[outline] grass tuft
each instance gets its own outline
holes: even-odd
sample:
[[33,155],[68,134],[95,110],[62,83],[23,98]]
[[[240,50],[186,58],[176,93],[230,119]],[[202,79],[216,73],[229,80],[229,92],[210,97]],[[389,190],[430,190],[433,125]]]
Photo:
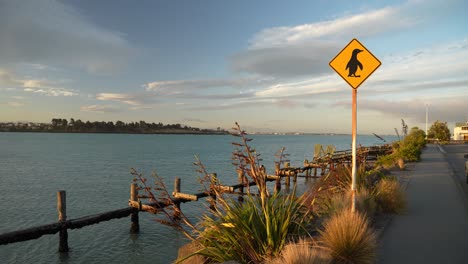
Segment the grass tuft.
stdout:
[[366,264],[374,263],[376,259],[376,235],[369,225],[366,217],[362,214],[358,212],[353,213],[349,210],[345,210],[340,213],[336,214],[326,221],[324,225],[324,230],[320,231],[321,237],[321,242],[325,248],[329,250],[334,262],[332,263],[353,263]]
[[393,178],[384,178],[380,180],[376,187],[376,201],[381,212],[395,214],[399,214],[403,213],[406,208],[407,201],[404,193],[399,182]]
[[272,260],[265,263],[272,264],[327,264],[331,263],[331,256],[323,250],[318,249],[312,247],[311,242],[302,239],[295,243],[290,243],[285,246],[281,253],[281,256]]
[[[344,193],[335,193],[330,195],[327,199],[323,199],[322,204],[322,211],[319,213],[324,216],[332,216],[345,210],[351,208],[351,191],[349,190]],[[373,195],[366,188],[362,188],[356,192],[356,209],[360,212],[368,216],[372,216],[376,213],[377,204]]]

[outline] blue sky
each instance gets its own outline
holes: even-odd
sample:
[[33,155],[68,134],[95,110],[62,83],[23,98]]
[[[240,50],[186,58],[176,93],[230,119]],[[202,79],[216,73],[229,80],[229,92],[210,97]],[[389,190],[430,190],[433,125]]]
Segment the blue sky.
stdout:
[[411,126],[425,127],[425,105],[429,104],[429,120],[445,120],[451,125],[468,119],[468,29],[467,2],[459,0],[431,1],[414,0],[406,1],[225,1],[167,1],[21,0],[0,0],[0,117],[0,121],[28,121],[47,122],[56,117],[96,121],[111,120],[179,123],[196,127],[230,128],[235,121],[250,131],[281,131],[350,133],[351,127],[351,88],[328,66],[328,62],[353,38],[358,38],[383,64],[358,90],[358,133],[392,134],[395,127],[401,127],[401,117]]

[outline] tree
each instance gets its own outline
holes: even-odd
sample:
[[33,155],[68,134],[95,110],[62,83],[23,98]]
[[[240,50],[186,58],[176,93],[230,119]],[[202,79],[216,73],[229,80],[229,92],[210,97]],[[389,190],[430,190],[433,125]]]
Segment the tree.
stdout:
[[51,121],[53,127],[56,128],[57,127],[59,123],[59,119],[55,118],[54,117]]
[[442,122],[437,120],[433,123],[428,132],[428,138],[437,139],[440,141],[449,141],[451,136],[451,134],[446,122]]
[[126,125],[125,124],[125,123],[119,120],[115,123],[116,128],[119,130],[120,130],[124,129]]

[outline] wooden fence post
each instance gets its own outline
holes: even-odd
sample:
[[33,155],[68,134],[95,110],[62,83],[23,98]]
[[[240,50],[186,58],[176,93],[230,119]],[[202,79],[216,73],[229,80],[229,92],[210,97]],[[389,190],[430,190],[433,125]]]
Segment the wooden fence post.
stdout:
[[61,224],[62,222],[61,230],[60,228],[59,235],[59,252],[67,252],[69,251],[68,242],[68,238],[67,227],[65,226],[66,218],[67,218],[66,211],[66,192],[63,190],[57,192],[57,201],[58,219]]
[[[288,187],[290,184],[290,180],[289,171],[286,176],[285,176],[286,178],[285,183]],[[285,170],[287,168],[289,168],[290,164],[289,162],[285,162],[284,166]]]
[[279,162],[275,162],[275,175],[278,176],[279,176],[280,167],[280,163]]
[[[280,191],[281,189],[281,177],[278,177],[275,182],[275,190],[274,188],[275,193]],[[275,175],[278,176],[280,175],[280,164],[279,162],[275,162]]]
[[243,196],[244,190],[244,178],[243,171],[241,170],[236,171],[238,172],[238,180],[240,184],[242,184],[239,189],[240,195],[239,193],[238,200],[239,202],[243,202],[244,200]]
[[[176,177],[174,183],[174,193],[180,193],[181,191],[181,179],[178,177]],[[179,200],[175,202],[175,206],[174,217],[175,219],[179,219],[180,217],[180,202]]]
[[278,177],[275,181],[275,190],[274,188],[275,193],[280,192],[281,190],[281,177]]
[[[139,213],[136,209],[135,211],[131,213],[131,225],[130,232],[133,233],[138,233],[139,231]],[[137,185],[136,183],[132,183],[131,185],[130,194],[130,200],[133,201],[138,201],[138,194]]]
[[210,204],[210,208],[211,210],[215,210],[216,202],[216,197],[215,190],[216,186],[218,183],[217,179],[217,175],[216,173],[212,173],[211,176],[210,194],[211,199]]

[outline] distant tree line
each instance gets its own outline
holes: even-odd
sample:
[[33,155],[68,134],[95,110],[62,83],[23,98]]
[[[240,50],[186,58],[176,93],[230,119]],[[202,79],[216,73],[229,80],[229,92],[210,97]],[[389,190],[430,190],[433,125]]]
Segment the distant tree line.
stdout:
[[120,120],[115,122],[111,121],[96,121],[92,122],[88,121],[85,122],[79,119],[70,118],[70,120],[59,118],[53,118],[50,124],[42,123],[0,123],[0,131],[8,131],[13,132],[17,131],[32,132],[64,132],[87,133],[134,133],[157,134],[165,133],[184,134],[228,134],[228,132],[218,127],[217,129],[202,129],[179,124],[164,124],[160,122],[158,123],[148,123],[144,121],[126,123]]

